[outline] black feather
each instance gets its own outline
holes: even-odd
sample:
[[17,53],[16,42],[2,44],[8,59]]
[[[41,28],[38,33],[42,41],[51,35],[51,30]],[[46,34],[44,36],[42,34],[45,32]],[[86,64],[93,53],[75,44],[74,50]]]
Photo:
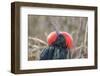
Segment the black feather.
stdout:
[[59,34],[56,40],[53,44],[48,47],[44,49],[43,50],[43,51],[40,56],[40,60],[45,60],[58,59],[67,59],[68,55],[67,57],[68,49],[66,46],[65,39],[63,35],[61,34]]

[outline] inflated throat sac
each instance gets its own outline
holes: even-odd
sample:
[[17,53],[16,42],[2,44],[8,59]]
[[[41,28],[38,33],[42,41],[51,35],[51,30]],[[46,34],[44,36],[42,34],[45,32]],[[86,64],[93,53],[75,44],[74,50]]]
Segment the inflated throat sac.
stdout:
[[66,44],[64,36],[61,34],[59,34],[56,40],[53,44],[48,46],[47,48],[43,49],[43,51],[40,56],[40,60],[44,60],[55,59],[67,59],[68,49],[66,46]]

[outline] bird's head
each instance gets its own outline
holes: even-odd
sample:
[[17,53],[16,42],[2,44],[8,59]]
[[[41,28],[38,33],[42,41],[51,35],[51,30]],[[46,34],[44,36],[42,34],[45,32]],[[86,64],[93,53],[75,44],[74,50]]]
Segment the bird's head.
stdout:
[[55,30],[54,32],[52,32],[48,35],[47,39],[48,45],[52,45],[55,44],[60,46],[61,45],[65,44],[66,47],[70,49],[71,48],[73,47],[73,41],[72,37],[69,33],[65,32],[61,32],[57,33]]

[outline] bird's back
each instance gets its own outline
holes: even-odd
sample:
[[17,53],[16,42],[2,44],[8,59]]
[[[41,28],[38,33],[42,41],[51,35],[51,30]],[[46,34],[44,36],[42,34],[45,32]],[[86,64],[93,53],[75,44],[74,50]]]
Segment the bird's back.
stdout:
[[66,46],[65,40],[63,36],[63,35],[60,34],[55,42],[51,45],[44,49],[43,50],[43,51],[40,56],[40,60],[44,60],[57,59],[66,59],[67,58],[67,54],[68,50]]

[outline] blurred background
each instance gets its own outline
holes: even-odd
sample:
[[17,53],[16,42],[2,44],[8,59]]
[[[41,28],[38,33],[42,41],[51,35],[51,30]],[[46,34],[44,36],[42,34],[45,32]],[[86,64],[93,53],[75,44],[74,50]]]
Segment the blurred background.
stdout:
[[71,35],[73,39],[73,42],[74,46],[72,50],[71,48],[72,53],[71,51],[71,59],[78,58],[76,59],[83,58],[87,58],[88,56],[88,49],[87,51],[88,47],[87,45],[88,43],[87,44],[88,40],[87,42],[88,36],[88,26],[87,21],[88,23],[88,19],[87,17],[83,17],[67,16],[52,16],[48,15],[50,16],[38,15],[28,15],[28,58],[29,62],[31,60],[39,60],[40,54],[42,51],[42,49],[48,46],[47,41],[47,37],[49,34],[50,33],[54,31],[63,31],[67,32]]

